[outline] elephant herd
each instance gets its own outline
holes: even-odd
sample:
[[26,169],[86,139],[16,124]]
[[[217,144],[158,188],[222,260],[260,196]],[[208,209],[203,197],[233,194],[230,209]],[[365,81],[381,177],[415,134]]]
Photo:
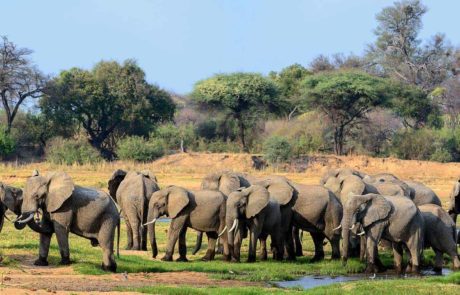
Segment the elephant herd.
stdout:
[[[454,269],[460,268],[457,246],[458,239],[455,223],[460,210],[460,179],[457,179],[451,194],[451,202],[447,212],[442,209],[440,200],[434,192],[422,183],[402,180],[391,174],[368,175],[354,169],[342,168],[328,171],[322,178],[319,185],[306,185],[295,183],[282,176],[259,178],[232,171],[222,171],[206,175],[199,190],[191,190],[174,185],[160,188],[157,178],[149,171],[130,171],[116,170],[108,182],[108,194],[100,190],[77,186],[65,172],[52,172],[42,175],[37,171],[28,179],[23,190],[0,183],[0,232],[3,225],[5,213],[8,209],[18,216],[13,223],[18,230],[28,226],[40,235],[39,256],[34,265],[48,265],[47,259],[52,235],[56,234],[61,257],[61,264],[70,264],[70,255],[68,237],[70,232],[90,240],[92,246],[100,246],[103,253],[102,269],[116,272],[114,253],[115,230],[118,230],[117,249],[118,254],[120,229],[120,214],[126,222],[128,250],[147,250],[147,237],[151,246],[153,259],[157,257],[158,250],[155,226],[158,219],[165,216],[171,219],[168,232],[166,250],[162,260],[171,262],[178,241],[179,261],[187,261],[186,233],[189,227],[198,232],[194,254],[199,250],[204,233],[208,239],[208,247],[203,260],[214,260],[217,247],[227,261],[240,261],[242,239],[249,238],[247,262],[256,261],[257,244],[260,243],[259,260],[267,260],[267,238],[270,237],[269,249],[276,260],[294,260],[303,254],[299,231],[309,232],[314,242],[315,253],[311,261],[318,261],[324,259],[324,245],[329,242],[332,249],[332,259],[342,258],[345,263],[350,256],[359,257],[367,262],[366,272],[377,272],[385,269],[378,256],[379,244],[393,250],[395,268],[398,273],[419,271],[424,248],[431,247],[435,253],[434,270],[441,271],[444,253],[450,255]],[[408,257],[408,264],[404,271],[402,258],[405,251]]]

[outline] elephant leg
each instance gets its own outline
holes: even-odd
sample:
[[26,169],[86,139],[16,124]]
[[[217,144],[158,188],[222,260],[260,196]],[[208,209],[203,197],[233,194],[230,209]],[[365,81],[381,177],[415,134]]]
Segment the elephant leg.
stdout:
[[172,261],[174,252],[174,247],[185,224],[185,216],[181,216],[172,220],[168,232],[168,240],[166,250],[166,252],[164,256],[161,260],[166,261]]
[[141,250],[141,223],[137,216],[135,216],[130,219],[130,223],[132,227],[132,233],[133,237],[132,250]]
[[394,263],[395,269],[397,273],[397,274],[401,274],[403,270],[403,264],[402,266],[403,260],[403,249],[401,244],[399,243],[393,242],[392,247],[393,247]]
[[366,260],[366,242],[367,240],[365,235],[361,235],[363,236],[360,236],[360,245],[359,243],[360,251],[360,261],[363,262]]
[[340,259],[341,255],[340,254],[340,236],[338,236],[334,235],[330,240],[332,251],[331,257],[333,260]]
[[263,226],[262,222],[260,221],[256,218],[254,218],[254,220],[250,227],[250,231],[249,236],[250,239],[249,242],[248,257],[247,262],[255,262],[256,260],[256,256],[257,242]]
[[297,227],[293,227],[293,234],[295,250],[295,255],[298,256],[296,257],[303,256],[302,245],[301,240],[300,242],[299,232],[299,228]]
[[69,231],[63,226],[61,224],[55,223],[54,226],[60,252],[61,258],[60,264],[63,265],[67,265],[71,263],[70,260],[69,242],[68,239]]
[[132,250],[133,248],[133,231],[130,223],[126,216],[124,216],[125,224],[126,224],[127,240],[127,245],[126,250]]
[[261,237],[259,238],[260,244],[260,259],[261,261],[265,261],[269,258],[268,257],[266,242],[266,237]]
[[111,219],[107,219],[102,225],[98,233],[98,241],[103,253],[103,257],[102,270],[107,271],[116,272],[117,266],[114,255],[114,247],[115,229],[117,225],[115,220]]
[[420,269],[419,269],[422,249],[422,245],[423,243],[421,237],[422,236],[421,229],[419,229],[415,231],[415,232],[409,239],[407,243],[407,247],[410,253],[411,257],[410,261],[412,267],[410,271],[413,273],[419,273]]
[[375,273],[379,271],[378,267],[376,262],[378,253],[378,244],[381,238],[382,233],[384,229],[384,228],[383,224],[378,224],[373,226],[369,229],[369,233],[366,233],[366,237],[367,239],[366,243],[367,255],[367,264],[366,273]]
[[147,251],[147,227],[145,227],[141,225],[141,250],[143,251]]
[[440,273],[442,272],[443,260],[443,254],[442,252],[438,250],[434,250],[435,254],[435,261],[433,269],[436,273]]
[[459,255],[457,253],[456,244],[454,245],[456,246],[447,253],[450,255],[452,262],[452,266],[453,270],[459,270],[460,268],[460,264]]
[[186,235],[187,227],[185,227],[180,231],[179,238],[179,258],[175,260],[179,262],[187,262],[188,260],[186,257],[187,248],[186,247]]
[[284,245],[287,258],[287,260],[292,261],[296,260],[296,248],[294,244],[294,241],[293,232],[290,228],[285,234],[283,238],[283,243]]
[[311,235],[313,239],[315,247],[315,252],[314,256],[311,260],[311,262],[315,262],[320,261],[324,259],[324,255],[323,242],[325,238],[324,234],[322,233],[314,232],[316,233],[311,233]]
[[34,265],[39,266],[48,266],[48,262],[47,259],[49,252],[50,243],[52,236],[52,234],[40,234],[39,254],[39,255],[38,259],[34,262]]
[[204,261],[209,261],[214,260],[215,254],[215,249],[218,236],[219,235],[215,232],[207,232],[208,242],[208,247],[207,251],[205,255],[202,259]]

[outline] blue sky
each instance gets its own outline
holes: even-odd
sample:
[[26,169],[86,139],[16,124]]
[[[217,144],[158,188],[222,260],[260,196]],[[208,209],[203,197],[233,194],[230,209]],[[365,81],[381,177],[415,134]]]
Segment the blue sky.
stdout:
[[[56,74],[61,70],[75,66],[89,68],[101,59],[121,61],[133,57],[145,71],[149,81],[169,90],[181,93],[189,92],[196,81],[217,73],[239,71],[261,72],[265,74],[272,70],[278,70],[293,63],[307,64],[318,54],[349,53],[361,54],[366,45],[374,40],[373,31],[376,25],[375,16],[382,8],[392,4],[394,0],[277,0],[118,0],[0,0],[0,35],[7,35],[11,41],[34,50],[33,59],[45,73]],[[430,11],[425,15],[422,37],[426,38],[438,32],[444,32],[455,46],[460,45],[460,31],[457,24],[460,0],[424,0]]]

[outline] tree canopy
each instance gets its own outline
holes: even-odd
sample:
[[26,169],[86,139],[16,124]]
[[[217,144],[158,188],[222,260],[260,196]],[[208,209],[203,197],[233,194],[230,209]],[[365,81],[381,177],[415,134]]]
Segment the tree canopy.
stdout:
[[192,95],[193,99],[200,104],[206,106],[213,108],[220,108],[227,112],[238,122],[240,143],[243,149],[247,151],[247,147],[245,139],[246,121],[255,119],[267,113],[271,113],[280,114],[285,105],[278,95],[275,83],[259,74],[251,73],[234,73],[232,74],[219,74],[205,80],[200,81],[196,83]]
[[100,62],[90,71],[75,68],[61,72],[59,76],[52,80],[47,86],[45,94],[39,103],[43,112],[50,120],[60,124],[72,125],[77,124],[83,128],[91,145],[98,149],[105,158],[114,158],[114,143],[120,136],[129,135],[147,135],[157,123],[172,119],[175,107],[169,94],[158,87],[146,82],[144,73],[134,61],[128,60],[121,64],[114,62]]
[[340,71],[336,72],[327,72],[314,75],[306,78],[303,83],[305,96],[305,103],[310,106],[316,108],[327,115],[333,125],[334,131],[334,152],[339,155],[343,153],[343,146],[351,127],[359,123],[370,110],[377,106],[383,105],[387,103],[388,99],[385,80],[362,72],[354,71]]

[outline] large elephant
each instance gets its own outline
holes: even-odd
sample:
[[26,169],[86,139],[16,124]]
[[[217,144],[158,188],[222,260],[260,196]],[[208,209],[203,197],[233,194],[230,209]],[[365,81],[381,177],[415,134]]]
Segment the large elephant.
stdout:
[[304,185],[293,183],[292,184],[297,193],[297,197],[292,208],[293,213],[292,220],[292,225],[300,229],[310,232],[315,245],[315,254],[312,261],[318,261],[324,258],[323,242],[326,238],[330,241],[332,249],[332,258],[336,259],[340,258],[340,222],[342,218],[343,210],[340,200],[335,196],[333,192],[322,186],[314,185]]
[[292,234],[293,233],[292,218],[293,213],[292,209],[297,199],[297,191],[286,177],[274,176],[254,184],[263,186],[268,190],[270,197],[276,199],[280,206],[281,220],[280,231],[281,229],[281,240],[285,247],[288,260],[295,260],[296,256]]
[[[70,254],[68,236],[70,232],[82,237],[90,239],[93,245],[100,245],[103,252],[103,258],[102,269],[115,272],[117,265],[115,261],[113,252],[115,229],[119,228],[120,218],[115,203],[109,195],[102,191],[85,187],[75,186],[71,178],[65,172],[51,172],[41,176],[37,171],[26,181],[21,209],[22,214],[18,218],[16,223],[21,224],[30,222],[39,209],[44,214],[42,223],[51,228],[56,235],[61,255],[61,264],[70,264]],[[47,260],[52,233],[40,233],[39,257],[34,264],[40,266],[49,265]]]
[[404,245],[410,251],[411,261],[408,271],[419,272],[420,256],[423,249],[424,233],[424,221],[421,213],[412,201],[408,198],[397,196],[384,196],[376,194],[367,194],[365,195],[355,195],[350,197],[344,207],[344,215],[341,223],[343,240],[342,256],[345,263],[348,257],[349,235],[356,223],[360,223],[363,227],[366,240],[367,264],[366,272],[374,273],[379,271],[377,247],[380,240],[385,239],[392,242],[394,257],[395,267],[398,273],[402,272],[402,253]]
[[424,247],[431,247],[434,251],[436,255],[435,261],[434,270],[438,272],[442,271],[443,259],[443,252],[451,256],[453,269],[457,270],[460,269],[460,263],[457,250],[456,239],[457,239],[456,226],[448,214],[439,206],[431,204],[426,204],[418,207],[421,212],[424,219],[425,227],[425,233],[424,231],[425,240]]
[[246,230],[246,226],[249,230],[249,239],[248,262],[254,262],[256,259],[256,250],[257,242],[260,238],[261,244],[261,261],[267,258],[266,240],[269,234],[272,241],[272,245],[273,259],[282,260],[283,256],[283,252],[280,229],[281,218],[280,205],[275,199],[270,197],[270,194],[267,189],[259,185],[252,185],[247,188],[242,188],[237,191],[233,192],[228,196],[226,210],[226,224],[228,228],[228,246],[232,257],[232,261],[240,261],[240,250],[242,238],[242,232]]
[[[213,260],[215,253],[215,247],[219,232],[223,231],[225,226],[225,214],[226,206],[225,197],[222,193],[217,191],[203,190],[194,191],[185,189],[177,186],[171,186],[152,193],[148,208],[148,230],[150,241],[152,248],[152,257],[156,258],[158,251],[155,232],[155,224],[157,219],[164,215],[172,219],[168,233],[168,241],[165,256],[161,259],[164,261],[172,261],[175,243],[179,240],[179,257],[176,261],[187,261],[186,254],[186,232],[189,227],[202,232],[206,232],[209,241],[207,253],[202,260]],[[228,259],[228,251],[226,239],[226,232],[222,236],[224,248],[224,258]]]
[[[209,190],[218,191],[222,192],[227,197],[231,192],[235,191],[241,187],[249,187],[250,184],[246,176],[241,173],[225,170],[224,171],[220,171],[206,175],[202,181],[201,186],[201,190]],[[200,250],[202,242],[203,232],[197,231],[196,245],[192,253],[194,255]]]
[[458,213],[459,215],[460,213],[460,177],[456,179],[456,180],[450,195],[450,204],[449,202],[448,212],[452,219],[456,225]]
[[127,250],[147,250],[147,230],[142,226],[147,220],[148,203],[152,194],[159,189],[156,177],[149,171],[138,172],[134,171],[127,172],[123,170],[118,169],[113,174],[108,183],[109,194],[116,200],[121,209],[121,213],[125,221],[127,229]]

